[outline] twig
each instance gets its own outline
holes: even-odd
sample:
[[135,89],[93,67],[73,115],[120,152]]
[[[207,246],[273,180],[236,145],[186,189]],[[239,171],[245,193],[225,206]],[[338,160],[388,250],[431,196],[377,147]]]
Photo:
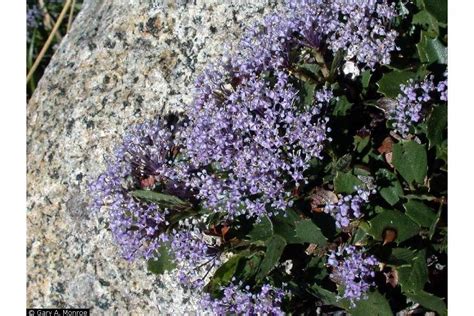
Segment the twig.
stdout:
[[29,72],[27,76],[27,82],[29,81],[33,74],[36,70],[48,49],[55,35],[55,33],[58,29],[68,9],[71,4],[71,0],[67,0],[53,28],[47,40],[43,46],[34,63]]
[[76,0],[72,0],[72,2],[68,18],[67,31],[68,33],[70,29],[73,21],[73,16],[75,4]]
[[[56,23],[49,13],[46,6],[44,2],[44,0],[38,0],[39,4],[39,6],[43,12],[44,18],[43,23],[50,29],[52,29],[54,24],[55,23]],[[59,31],[56,31],[55,34],[59,42],[60,41],[62,40],[62,37]]]

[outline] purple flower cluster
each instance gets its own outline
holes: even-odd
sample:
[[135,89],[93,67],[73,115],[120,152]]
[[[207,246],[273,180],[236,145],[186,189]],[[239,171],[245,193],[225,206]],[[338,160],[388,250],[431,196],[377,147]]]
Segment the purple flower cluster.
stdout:
[[98,211],[104,206],[108,206],[110,227],[116,241],[121,248],[125,258],[129,260],[142,256],[149,258],[155,255],[160,243],[168,238],[162,234],[163,229],[167,224],[166,217],[169,211],[154,204],[148,204],[132,197],[130,192],[134,190],[149,186],[156,182],[166,182],[175,177],[175,171],[171,168],[172,162],[171,152],[175,145],[173,127],[167,128],[162,121],[157,120],[132,127],[129,133],[125,136],[121,145],[115,151],[115,155],[109,160],[107,171],[100,175],[96,181],[91,184],[90,191],[93,200],[91,206],[92,210]]
[[446,70],[444,74],[445,79],[439,82],[437,85],[436,89],[437,91],[440,95],[440,100],[447,102],[448,98],[448,78],[447,80],[448,74]]
[[355,194],[343,196],[339,195],[339,199],[337,203],[330,203],[325,205],[324,212],[330,214],[336,221],[336,227],[344,229],[349,227],[351,220],[355,219],[359,219],[362,215],[361,209],[365,203],[367,203],[372,192],[367,190],[361,189],[359,188]]
[[432,100],[438,92],[440,101],[447,101],[447,78],[435,85],[433,76],[429,76],[419,83],[411,79],[405,84],[400,85],[401,92],[397,97],[397,105],[388,110],[388,118],[393,122],[392,125],[397,132],[404,137],[408,135],[414,124],[423,120],[424,116],[423,116],[426,104]]
[[342,50],[346,52],[345,60],[353,60],[365,65],[369,68],[373,69],[377,63],[382,64],[390,64],[390,53],[397,49],[395,42],[398,34],[396,31],[390,29],[390,23],[397,14],[394,3],[388,5],[388,1],[379,1],[375,0],[363,1],[331,0],[330,2],[330,11],[337,16],[331,19],[325,26],[325,33],[327,37],[327,42],[330,48],[335,52]]
[[[208,72],[198,83],[199,92],[192,107],[189,111],[189,127],[186,131],[186,154],[195,169],[201,170],[188,181],[189,185],[199,192],[199,196],[207,207],[219,212],[226,212],[231,217],[245,214],[250,217],[267,214],[266,205],[277,211],[288,207],[289,189],[290,184],[297,185],[304,180],[303,173],[312,157],[320,157],[327,130],[327,119],[320,117],[321,108],[331,100],[332,94],[326,90],[316,92],[317,105],[298,109],[297,104],[298,99],[297,92],[288,81],[288,74],[277,71],[274,85],[254,75],[244,79],[235,87],[225,85],[221,83],[222,77],[213,78],[216,72]],[[205,166],[213,168],[213,172],[206,171]]]
[[365,298],[367,292],[374,284],[373,279],[375,275],[375,270],[379,263],[377,259],[374,256],[366,254],[363,248],[357,248],[351,245],[345,246],[346,247],[341,246],[336,250],[330,251],[327,263],[332,269],[330,277],[338,284],[343,286],[344,292],[342,298],[346,298],[350,301],[352,306],[355,306],[355,302],[361,299]]
[[282,301],[285,295],[284,291],[266,284],[261,287],[260,292],[252,294],[248,285],[244,289],[240,283],[239,285],[231,284],[222,289],[223,297],[219,299],[214,299],[207,295],[202,300],[201,305],[204,310],[218,316],[231,314],[242,315],[284,315],[284,314],[280,307]]
[[28,29],[32,29],[38,27],[42,15],[41,11],[37,5],[33,5],[31,6],[27,6],[27,27]]
[[244,214],[249,217],[275,213],[291,206],[290,189],[305,181],[303,174],[311,158],[320,158],[324,142],[328,140],[327,118],[322,115],[322,109],[329,104],[332,98],[332,91],[324,89],[315,92],[313,104],[297,107],[300,102],[298,92],[291,83],[292,64],[291,53],[304,48],[319,51],[326,42],[333,51],[345,50],[347,60],[357,56],[357,62],[372,68],[378,63],[384,64],[390,62],[390,51],[395,49],[395,32],[388,29],[391,20],[395,15],[394,8],[383,1],[350,2],[342,1],[303,1],[288,1],[287,9],[265,17],[263,23],[254,25],[243,37],[237,49],[237,54],[224,57],[219,65],[210,66],[197,80],[194,101],[188,112],[189,126],[186,132],[186,154],[192,163],[189,169],[198,170],[186,183],[196,191],[207,207],[219,212],[225,212],[231,217]]
[[178,281],[183,285],[192,288],[200,288],[204,286],[205,281],[202,274],[201,268],[209,270],[214,266],[220,262],[219,257],[220,253],[214,245],[208,244],[201,230],[195,225],[189,224],[189,220],[186,220],[186,224],[178,230],[172,230],[172,238],[170,250],[173,254],[178,270]]
[[378,64],[390,64],[390,53],[396,49],[395,40],[398,35],[396,31],[390,29],[390,23],[396,15],[394,4],[389,5],[387,0],[371,1],[324,0],[288,0],[284,10],[265,17],[263,23],[254,25],[244,36],[238,48],[239,54],[233,61],[233,66],[239,73],[245,75],[270,69],[291,68],[290,53],[300,48],[319,49],[326,45],[335,53],[342,50],[346,53],[345,60],[353,60],[372,69]]

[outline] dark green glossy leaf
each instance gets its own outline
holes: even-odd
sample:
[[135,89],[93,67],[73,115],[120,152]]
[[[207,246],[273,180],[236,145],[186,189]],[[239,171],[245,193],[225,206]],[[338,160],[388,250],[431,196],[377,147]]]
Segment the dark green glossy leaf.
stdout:
[[338,116],[342,116],[347,115],[347,113],[350,109],[352,107],[352,103],[348,101],[347,97],[345,96],[341,96],[334,107],[333,114],[333,115]]
[[423,227],[430,228],[436,220],[436,213],[429,207],[424,203],[420,201],[414,200],[409,200],[404,206],[406,210],[406,215],[412,219],[416,223]]
[[249,257],[245,258],[243,266],[241,270],[236,272],[238,273],[237,277],[241,280],[245,282],[245,280],[248,280],[254,277],[258,271],[264,254],[263,253],[257,253]]
[[412,23],[416,25],[421,25],[430,37],[434,38],[438,36],[439,32],[439,28],[438,21],[432,14],[425,10],[422,10],[413,16]]
[[188,203],[174,196],[161,193],[148,190],[137,190],[131,192],[131,195],[139,199],[158,204],[163,205],[173,206],[177,206],[181,207],[190,205]]
[[264,216],[260,218],[260,222],[254,224],[252,230],[248,233],[248,237],[249,237],[251,241],[266,240],[270,238],[273,234],[273,225],[271,221],[267,216]]
[[327,241],[325,236],[322,233],[320,229],[317,225],[313,223],[311,219],[308,219],[300,221],[296,224],[296,235],[301,241],[316,244],[321,247],[326,245]]
[[416,254],[413,250],[406,248],[394,248],[392,250],[390,258],[387,263],[393,265],[400,266],[404,266],[408,265],[411,266],[412,262],[416,255]]
[[344,193],[349,194],[355,192],[356,190],[355,188],[362,185],[362,183],[357,177],[350,173],[338,172],[337,173],[334,182],[335,191],[338,193]]
[[383,240],[383,234],[386,229],[394,229],[397,233],[397,238],[394,240],[399,243],[408,239],[416,235],[420,230],[419,226],[415,223],[407,216],[401,212],[396,210],[388,210],[384,209],[382,212],[369,221],[370,226],[369,233],[371,235],[378,240]]
[[427,172],[427,157],[426,150],[424,146],[413,141],[404,141],[393,145],[392,150],[393,150],[392,163],[404,179],[410,184],[414,182],[423,183]]
[[386,298],[382,294],[377,291],[373,291],[368,293],[368,299],[362,299],[356,303],[356,307],[348,310],[352,316],[365,316],[369,315],[386,316],[392,316],[393,314],[389,304]]
[[363,221],[360,221],[358,225],[357,229],[353,236],[352,243],[352,244],[359,245],[365,245],[367,242],[368,231],[370,230],[370,226],[367,222]]
[[423,0],[424,8],[434,16],[439,22],[443,23],[447,23],[447,0]]
[[331,64],[330,73],[330,77],[334,76],[344,60],[344,55],[345,55],[344,51],[340,50],[335,54],[335,55],[333,60]]
[[219,267],[214,274],[212,278],[206,287],[209,292],[214,292],[219,291],[220,287],[226,285],[230,283],[237,269],[239,264],[243,258],[241,255],[235,255]]
[[428,280],[428,273],[426,261],[425,249],[417,252],[413,260],[410,262],[411,266],[405,266],[397,268],[398,274],[398,280],[403,292],[406,293],[413,293],[419,291],[423,289],[425,284]]
[[427,132],[427,136],[430,142],[430,147],[437,145],[441,145],[444,140],[444,132],[447,126],[447,109],[446,105],[439,105],[434,108],[428,121]]
[[448,154],[447,143],[445,140],[441,145],[437,145],[435,146],[436,154],[436,158],[445,161],[447,164],[448,158]]
[[411,71],[394,69],[392,72],[385,73],[378,83],[379,88],[378,91],[384,95],[389,98],[396,98],[400,91],[400,84],[406,84],[409,79],[414,79],[418,76],[416,73]]
[[366,89],[368,88],[370,81],[372,75],[370,71],[366,70],[367,71],[362,72],[361,76],[361,80],[363,88]]
[[403,190],[398,180],[393,180],[390,184],[389,186],[383,187],[379,190],[381,196],[392,206],[396,204],[400,199],[400,196],[404,195],[403,194]]
[[282,237],[278,235],[273,235],[267,243],[267,248],[263,259],[260,265],[260,269],[257,275],[257,279],[263,279],[278,263],[285,247],[287,245],[286,240]]
[[285,217],[282,213],[275,216],[272,216],[271,221],[272,221],[274,233],[280,235],[285,239],[288,244],[297,243],[303,243],[296,235],[296,224],[300,219],[294,210],[288,209]]
[[447,48],[440,42],[438,38],[433,38],[428,35],[424,30],[421,33],[420,43],[416,44],[418,52],[419,57],[421,62],[429,64],[436,62],[443,64],[447,64]]
[[327,290],[320,286],[316,284],[313,284],[310,288],[310,293],[312,294],[323,302],[324,304],[329,305],[337,305],[338,302],[336,297],[337,297],[336,293]]
[[313,76],[317,76],[319,71],[321,67],[318,65],[314,63],[307,63],[299,66],[300,70],[302,70],[312,75]]
[[441,298],[434,295],[423,290],[418,291],[413,293],[406,293],[406,296],[415,302],[419,303],[420,305],[429,310],[436,312],[441,316],[447,316],[447,309],[446,304]]
[[303,85],[303,91],[302,89],[303,95],[303,102],[305,106],[312,105],[314,101],[315,86],[316,85],[306,81]]
[[370,142],[370,136],[368,136],[362,137],[357,135],[355,136],[354,137],[354,145],[355,149],[358,153],[362,153],[367,146]]

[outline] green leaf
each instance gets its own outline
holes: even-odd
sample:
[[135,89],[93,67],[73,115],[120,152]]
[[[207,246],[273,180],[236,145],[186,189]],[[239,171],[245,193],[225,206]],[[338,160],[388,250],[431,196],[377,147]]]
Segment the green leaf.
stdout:
[[406,84],[409,79],[414,79],[417,77],[417,73],[411,71],[395,69],[391,72],[383,74],[382,78],[378,82],[379,87],[378,91],[384,95],[389,98],[396,98],[400,91],[400,84]]
[[271,221],[267,216],[264,216],[260,218],[260,222],[254,224],[252,229],[251,230],[248,234],[248,238],[249,237],[251,241],[257,241],[261,240],[261,241],[269,239],[273,234],[273,225]]
[[429,236],[431,240],[432,238],[435,233],[437,226],[438,223],[440,219],[442,213],[443,207],[444,206],[440,205],[437,214],[436,212],[435,218],[430,227],[429,232]]
[[387,263],[391,265],[402,266],[407,266],[407,265],[411,266],[412,262],[416,255],[416,254],[413,250],[406,248],[393,248],[391,252],[391,255]]
[[322,287],[316,284],[313,284],[310,288],[310,293],[322,301],[323,301],[324,304],[329,305],[337,305],[338,302],[336,293],[329,291]]
[[338,193],[345,193],[350,194],[356,191],[355,187],[363,185],[362,184],[362,183],[357,177],[350,173],[346,173],[338,171],[334,180],[334,184],[335,190]]
[[188,203],[174,196],[161,193],[148,190],[137,190],[131,192],[131,195],[139,199],[158,204],[162,205],[173,206],[177,206],[181,207],[188,206],[190,205]]
[[257,273],[262,260],[263,254],[263,252],[260,252],[245,258],[243,268],[235,273],[238,275],[239,280],[245,281],[251,279]]
[[267,249],[264,257],[260,265],[260,269],[257,275],[257,279],[262,279],[276,266],[279,261],[284,249],[287,245],[286,240],[282,237],[278,235],[273,235],[270,239],[267,244]]
[[359,223],[357,229],[354,234],[352,240],[352,244],[357,245],[365,245],[367,242],[367,237],[370,227],[368,223],[364,221],[359,221]]
[[424,203],[420,201],[414,200],[409,200],[404,206],[406,210],[405,214],[418,224],[423,227],[430,228],[436,220],[436,213],[429,207]]
[[410,262],[412,266],[405,266],[397,268],[398,274],[398,280],[401,287],[403,293],[414,293],[418,291],[423,290],[424,286],[428,280],[428,272],[426,262],[426,254],[425,249],[417,252],[415,258]]
[[330,71],[330,76],[332,77],[334,76],[344,60],[344,58],[345,52],[342,50],[338,50],[334,57],[334,58],[331,64]]
[[274,233],[279,235],[285,239],[288,244],[294,244],[303,243],[300,238],[296,236],[296,224],[300,219],[298,215],[292,209],[286,209],[286,216],[283,214],[279,214],[275,216],[272,216],[271,221],[272,221]]
[[398,180],[393,180],[390,184],[390,185],[386,187],[382,187],[379,191],[381,196],[392,206],[396,204],[400,199],[400,196],[404,195],[403,194],[403,190]]
[[431,14],[427,11],[426,10],[422,10],[413,16],[412,23],[416,25],[421,25],[429,36],[433,38],[437,37],[439,33],[439,29],[438,20]]
[[369,143],[370,141],[370,136],[360,137],[362,136],[356,135],[354,137],[354,145],[355,149],[358,153],[362,153]]
[[421,184],[423,183],[427,172],[427,157],[426,150],[424,146],[413,141],[404,141],[393,145],[392,149],[393,151],[392,163],[395,168],[408,183],[412,184],[414,181]]
[[447,316],[447,308],[445,302],[441,298],[434,295],[423,290],[421,290],[414,293],[406,293],[406,296],[415,302],[419,304],[429,310],[436,312],[441,316]]
[[352,106],[352,103],[348,101],[348,100],[346,96],[340,96],[337,102],[334,107],[333,114],[333,115],[338,116],[345,116]]
[[447,48],[440,42],[438,38],[433,38],[428,35],[424,30],[421,33],[420,43],[416,44],[420,61],[423,63],[431,64],[432,63],[437,62],[441,64],[447,64]]
[[155,274],[159,275],[167,271],[173,270],[176,266],[174,259],[170,254],[169,249],[169,245],[162,244],[158,249],[159,257],[158,259],[152,259],[148,260],[147,265],[149,271]]
[[430,148],[436,145],[441,145],[444,140],[444,132],[447,126],[447,107],[444,105],[440,105],[435,107],[429,119],[428,118],[427,136],[430,143]]
[[444,142],[440,145],[436,145],[435,147],[436,153],[436,158],[442,160],[447,163],[448,159],[448,154],[447,143],[446,141],[442,141]]
[[407,216],[401,212],[396,210],[390,210],[384,209],[382,212],[369,221],[370,227],[368,233],[378,240],[383,240],[383,234],[386,229],[394,229],[397,233],[397,238],[394,240],[399,243],[404,241],[418,234],[419,230],[419,226],[415,223]]
[[327,241],[326,237],[322,233],[320,229],[317,225],[313,223],[311,219],[308,219],[300,221],[296,224],[296,237],[305,242],[317,244],[319,247],[326,245]]
[[367,71],[362,72],[361,77],[362,87],[365,89],[367,89],[369,85],[372,74],[371,73],[369,70],[365,70]]
[[307,81],[306,80],[303,84],[303,90],[302,88],[303,98],[302,98],[304,106],[312,105],[314,101],[314,94],[316,85]]
[[434,16],[439,22],[443,23],[447,23],[447,1],[445,0],[423,0],[424,8]]
[[316,64],[310,63],[304,63],[306,64],[302,64],[299,66],[300,70],[302,70],[307,73],[308,73],[313,76],[317,76],[320,69],[320,66]]
[[393,314],[389,304],[386,298],[382,294],[377,291],[373,291],[368,293],[368,298],[359,300],[356,304],[356,308],[351,308],[348,310],[352,316],[365,316],[369,315],[386,316],[392,316]]
[[216,271],[206,287],[209,292],[214,292],[219,291],[221,286],[224,286],[230,283],[241,261],[244,257],[240,255],[235,255],[219,267]]

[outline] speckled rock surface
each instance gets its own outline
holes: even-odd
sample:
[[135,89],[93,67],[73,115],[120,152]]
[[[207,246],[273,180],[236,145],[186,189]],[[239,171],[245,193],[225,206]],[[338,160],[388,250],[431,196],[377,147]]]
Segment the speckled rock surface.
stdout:
[[86,0],[82,10],[54,57],[30,102],[27,111],[27,182],[27,307],[91,307],[93,314],[181,314],[194,311],[199,295],[185,292],[175,285],[175,276],[171,273],[159,278],[147,272],[144,262],[128,263],[121,258],[101,215],[89,213],[87,209],[87,183],[104,169],[106,158],[127,126],[169,111],[182,111],[191,99],[193,81],[205,64],[223,52],[221,48],[224,42],[236,42],[244,27],[276,7],[272,1],[186,1],[178,1],[173,6],[157,1],[98,1]]

